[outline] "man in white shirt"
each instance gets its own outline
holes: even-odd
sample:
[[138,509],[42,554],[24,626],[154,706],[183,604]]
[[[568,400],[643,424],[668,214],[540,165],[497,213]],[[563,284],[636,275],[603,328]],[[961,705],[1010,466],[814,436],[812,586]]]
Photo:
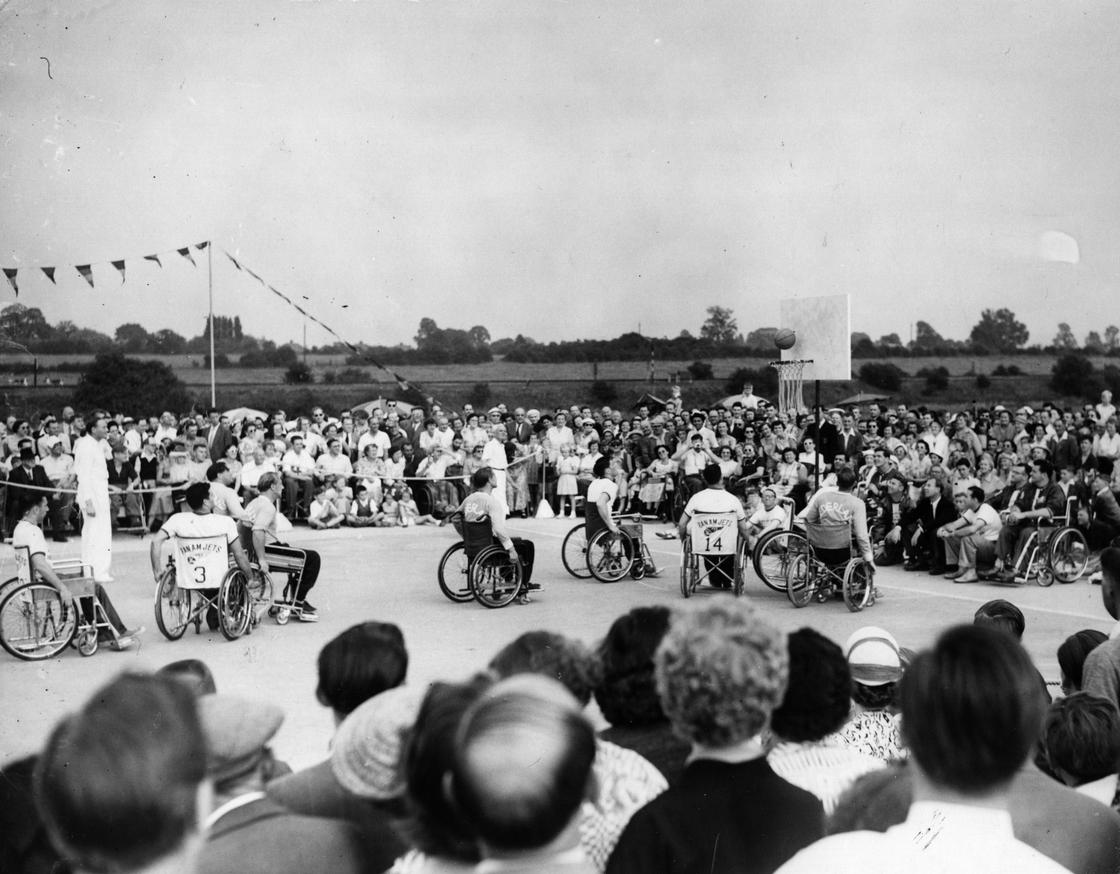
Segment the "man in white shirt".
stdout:
[[760,536],[768,531],[780,528],[786,523],[787,510],[778,503],[777,493],[774,488],[767,486],[761,490],[762,506],[755,511],[747,520],[748,531],[747,536],[748,548],[752,551]]
[[[1007,806],[1011,782],[1037,742],[1046,708],[1033,664],[1016,639],[1005,632],[982,626],[956,626],[942,634],[932,649],[919,654],[904,673],[901,683],[902,724],[911,754],[909,769],[913,775],[913,799],[906,821],[883,832],[856,831],[827,837],[802,850],[778,870],[778,874],[883,874],[887,872],[975,874],[1004,871],[1020,874],[1059,874],[1068,870],[1016,838]],[[984,719],[982,731],[975,720]]]
[[[493,473],[494,481],[493,499],[502,507],[503,514],[508,514],[508,504],[506,498],[507,470],[508,464],[505,444],[508,436],[505,426],[500,423],[490,428],[491,438],[484,447],[482,459],[483,464],[489,467]],[[450,448],[445,446],[445,451]]]
[[957,583],[968,583],[980,581],[976,570],[979,564],[989,566],[994,563],[998,538],[1002,523],[998,512],[989,504],[985,502],[983,489],[975,484],[954,494],[954,502],[960,517],[939,527],[935,533],[944,542],[947,565],[958,565],[958,570],[944,575]]
[[368,428],[358,439],[358,456],[362,458],[366,445],[372,443],[377,446],[376,458],[388,458],[390,452],[391,438],[382,430],[380,421],[376,417],[369,419]]
[[339,476],[350,477],[353,472],[351,461],[342,451],[342,445],[339,437],[330,437],[327,442],[327,452],[319,455],[316,461],[314,477],[318,483],[331,482]]
[[247,517],[241,500],[237,493],[232,487],[235,477],[224,461],[219,461],[212,464],[207,471],[207,478],[210,490],[210,500],[212,512],[218,515],[232,518],[235,522],[239,522]]
[[91,567],[97,583],[111,582],[112,542],[111,507],[108,484],[109,471],[107,463],[112,456],[111,449],[105,438],[107,433],[107,417],[100,413],[93,413],[87,434],[78,440],[75,447],[75,471],[78,481],[76,500],[84,514],[81,535],[81,555],[83,563]]
[[[678,524],[678,534],[682,542],[689,536],[688,527],[693,516],[699,513],[734,513],[740,539],[745,540],[749,533],[745,510],[739,499],[727,491],[724,484],[722,470],[719,465],[712,463],[703,469],[703,477],[706,487],[692,496],[687,502]],[[734,577],[734,555],[706,558],[709,582],[718,588],[730,588]]]
[[53,436],[46,438],[46,445],[49,454],[42,458],[41,465],[48,478],[56,488],[60,489],[57,498],[52,499],[52,508],[54,513],[53,538],[60,543],[67,540],[66,531],[75,499],[74,490],[77,483],[77,478],[74,472],[74,459],[64,452],[64,445],[61,437]]
[[283,477],[283,485],[286,511],[294,515],[301,502],[305,510],[310,506],[313,490],[313,474],[315,467],[315,461],[309,452],[304,448],[302,436],[296,434],[291,439],[291,447],[283,456],[280,466]]

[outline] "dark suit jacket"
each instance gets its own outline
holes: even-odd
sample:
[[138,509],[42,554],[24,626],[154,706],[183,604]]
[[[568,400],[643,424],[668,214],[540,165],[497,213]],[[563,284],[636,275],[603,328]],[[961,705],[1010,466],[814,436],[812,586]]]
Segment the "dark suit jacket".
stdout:
[[1091,504],[1091,516],[1093,520],[1101,521],[1120,532],[1120,505],[1111,490],[1107,488],[1093,496]]
[[208,442],[211,460],[215,462],[223,458],[229,446],[236,444],[236,439],[233,435],[228,425],[220,424],[216,426],[216,430],[213,441],[210,441],[210,428],[206,430],[205,436]]
[[862,453],[864,445],[863,436],[858,432],[851,434],[838,434],[837,439],[838,443],[842,443],[842,447],[840,451],[847,457],[849,461],[857,460],[862,463]]
[[919,500],[917,507],[917,521],[925,532],[930,535],[943,525],[958,519],[958,514],[952,500],[946,497],[942,496],[938,501],[935,509],[932,501],[924,497]]
[[267,798],[260,798],[228,812],[214,823],[198,858],[195,874],[307,874],[318,870],[335,874],[360,874],[377,869],[367,863],[367,851],[354,827],[344,821],[296,815]]
[[8,514],[10,518],[18,519],[22,514],[28,502],[36,500],[47,494],[47,492],[18,489],[19,485],[32,485],[48,489],[54,489],[54,485],[47,476],[43,467],[38,464],[34,464],[30,476],[21,463],[13,468],[8,479]]

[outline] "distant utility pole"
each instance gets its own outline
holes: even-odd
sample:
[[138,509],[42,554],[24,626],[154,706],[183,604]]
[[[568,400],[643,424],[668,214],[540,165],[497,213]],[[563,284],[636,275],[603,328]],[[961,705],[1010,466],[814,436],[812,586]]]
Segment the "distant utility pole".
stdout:
[[305,366],[307,362],[307,320],[304,316],[303,325],[302,358]]

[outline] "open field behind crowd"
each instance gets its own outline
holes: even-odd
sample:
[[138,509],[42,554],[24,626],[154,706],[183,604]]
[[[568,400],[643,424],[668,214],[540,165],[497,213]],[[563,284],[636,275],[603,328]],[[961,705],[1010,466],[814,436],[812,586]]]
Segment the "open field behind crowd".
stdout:
[[[736,368],[765,369],[768,360],[757,358],[712,359],[713,379],[692,381],[687,369],[691,361],[655,361],[652,382],[648,361],[569,362],[550,364],[497,361],[482,364],[444,365],[395,365],[391,368],[447,406],[459,407],[467,401],[547,408],[579,402],[596,402],[591,383],[597,380],[608,384],[614,393],[613,405],[628,408],[645,392],[667,397],[672,382],[679,379],[686,404],[711,404],[726,394],[725,384]],[[942,408],[995,404],[1037,404],[1045,400],[1076,402],[1077,398],[1056,398],[1048,386],[1054,355],[853,359],[854,372],[870,360],[891,362],[909,375],[891,401]],[[285,385],[283,368],[218,368],[215,378],[218,407],[247,405],[267,409],[283,407],[290,412],[305,412],[315,403],[337,410],[380,396],[398,396],[397,384],[388,373],[370,364],[356,367],[369,377],[364,382],[327,382],[327,376],[351,367],[342,355],[307,355],[316,382],[311,385]],[[69,402],[81,373],[77,366],[92,360],[91,356],[47,355],[38,358],[41,369],[74,363],[75,369],[40,371],[38,385],[33,388],[31,374],[5,369],[16,364],[27,365],[26,356],[0,355],[0,404],[18,416],[60,407]],[[139,356],[169,364],[201,405],[209,404],[210,373],[200,356]],[[858,392],[877,393],[881,390],[856,380],[821,383],[821,402],[828,405]],[[944,366],[951,374],[946,388],[929,395],[923,378],[914,376],[919,370]],[[1018,367],[1021,376],[990,376],[999,365]],[[1099,355],[1090,359],[1098,369],[1116,361]],[[803,390],[806,403],[812,404],[812,385]],[[984,388],[976,383],[981,374],[990,380]]]
[[[85,659],[72,650],[44,663],[20,662],[0,651],[0,761],[37,749],[58,717],[77,707],[95,689],[121,670],[152,670],[175,659],[202,658],[213,669],[220,692],[275,702],[287,717],[274,745],[279,756],[298,768],[325,759],[332,730],[330,714],[315,702],[316,655],[328,640],[355,623],[371,619],[395,622],[402,628],[411,657],[409,683],[462,679],[482,668],[499,648],[526,630],[548,629],[594,644],[617,616],[636,606],[652,604],[679,605],[679,544],[652,536],[664,525],[646,525],[646,538],[662,574],[657,578],[607,584],[571,578],[562,567],[559,546],[573,522],[559,519],[510,520],[511,533],[534,540],[538,552],[534,577],[544,588],[531,603],[491,611],[475,603],[453,604],[439,592],[436,582],[437,561],[456,536],[447,528],[372,529],[317,532],[298,527],[291,535],[292,543],[319,550],[324,560],[319,583],[309,596],[323,617],[317,625],[292,622],[282,628],[267,618],[251,635],[229,643],[217,632],[191,632],[175,643],[162,638],[153,621],[153,591],[147,538],[119,535],[114,542],[113,582],[107,588],[126,622],[147,625],[140,649],[119,653],[105,650]],[[763,615],[786,632],[809,625],[842,644],[855,629],[874,623],[891,631],[903,646],[922,648],[951,623],[970,622],[978,606],[992,598],[1006,597],[1024,609],[1027,625],[1024,645],[1047,680],[1059,679],[1055,649],[1068,634],[1089,627],[1107,632],[1113,624],[1101,606],[1100,589],[1085,581],[1043,589],[1033,584],[1018,588],[985,584],[956,585],[940,577],[888,567],[877,572],[884,598],[860,614],[849,613],[840,601],[795,609],[785,596],[768,588],[748,569],[745,593]],[[51,550],[55,558],[79,553],[78,539]],[[14,573],[12,553],[6,551],[0,569],[4,579]],[[694,600],[731,596],[701,588]]]

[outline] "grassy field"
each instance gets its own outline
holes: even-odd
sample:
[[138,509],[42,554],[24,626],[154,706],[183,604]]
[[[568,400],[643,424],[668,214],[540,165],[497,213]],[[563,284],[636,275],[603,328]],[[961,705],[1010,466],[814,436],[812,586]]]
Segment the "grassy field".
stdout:
[[[590,385],[596,379],[612,384],[617,393],[614,404],[629,408],[645,391],[667,397],[671,381],[678,377],[686,403],[697,405],[710,404],[725,395],[725,381],[736,368],[764,368],[764,358],[713,359],[713,380],[692,381],[687,370],[690,361],[655,361],[654,382],[650,383],[648,362],[527,364],[499,361],[483,364],[398,366],[393,368],[447,405],[458,407],[468,400],[479,401],[479,383],[490,391],[486,402],[545,407],[592,401]],[[1005,403],[1037,403],[1053,397],[1046,384],[1055,358],[1040,355],[999,357],[940,357],[887,359],[909,375],[893,400],[938,408]],[[370,365],[359,368],[369,375],[367,383],[327,384],[323,377],[348,367],[343,356],[308,355],[307,361],[316,377],[314,386],[286,386],[282,368],[221,368],[216,371],[217,401],[220,408],[246,404],[267,409],[281,406],[290,412],[304,411],[316,403],[338,410],[380,396],[396,396],[398,387],[389,374]],[[35,409],[53,409],[67,403],[80,374],[78,369],[40,373],[40,379],[62,379],[63,386],[25,387],[16,383],[31,376],[6,371],[4,364],[26,362],[26,356],[0,356],[0,386],[4,391],[3,404],[19,416]],[[171,366],[202,403],[208,403],[210,374],[198,356],[151,356]],[[827,405],[860,391],[874,393],[878,390],[856,381],[822,383],[822,402]],[[925,396],[923,379],[912,376],[921,369],[945,366],[951,375],[947,389]],[[1021,377],[992,377],[989,388],[977,388],[976,375],[988,375],[998,364],[1018,366]],[[42,367],[85,363],[91,356],[42,356],[39,361]],[[1097,369],[1116,359],[1093,358]],[[812,403],[812,386],[805,386],[805,401]],[[856,359],[852,368],[857,371],[866,360]]]

